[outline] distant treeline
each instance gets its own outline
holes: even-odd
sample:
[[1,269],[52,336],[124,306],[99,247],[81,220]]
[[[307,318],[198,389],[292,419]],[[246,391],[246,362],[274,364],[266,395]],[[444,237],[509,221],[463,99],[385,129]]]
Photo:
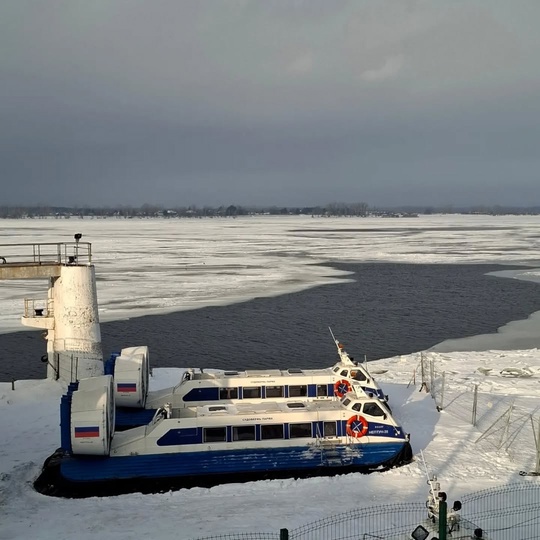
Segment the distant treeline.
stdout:
[[189,206],[167,207],[149,204],[144,204],[139,207],[129,206],[107,207],[61,207],[37,205],[33,206],[0,206],[0,218],[77,218],[93,217],[100,218],[147,218],[151,217],[174,218],[229,217],[256,215],[301,215],[324,216],[349,216],[364,217],[371,216],[394,217],[416,217],[419,215],[444,214],[525,215],[540,215],[540,207],[484,206],[458,207],[448,206],[440,207],[424,206],[380,207],[370,207],[366,202],[357,203],[330,203],[323,206],[305,207],[281,207],[275,206],[261,207],[234,205],[214,207],[208,206]]

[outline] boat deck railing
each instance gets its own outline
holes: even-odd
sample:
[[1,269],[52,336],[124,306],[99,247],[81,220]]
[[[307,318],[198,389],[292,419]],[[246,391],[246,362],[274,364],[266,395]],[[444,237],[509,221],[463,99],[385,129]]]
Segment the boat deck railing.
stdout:
[[0,244],[0,267],[5,265],[15,267],[29,266],[64,265],[83,265],[90,264],[92,259],[91,243],[87,242],[73,241],[75,242],[41,243]]

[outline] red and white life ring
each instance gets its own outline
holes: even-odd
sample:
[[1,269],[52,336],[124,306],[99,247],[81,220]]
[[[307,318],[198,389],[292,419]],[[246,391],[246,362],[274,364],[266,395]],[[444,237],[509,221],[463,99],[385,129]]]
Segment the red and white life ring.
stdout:
[[353,437],[358,438],[362,437],[366,435],[368,431],[368,422],[363,416],[356,415],[349,418],[346,425],[346,431],[349,436]]
[[343,379],[338,381],[334,384],[334,394],[338,397],[340,398],[344,396],[344,395],[352,390],[352,386],[350,382],[347,380]]

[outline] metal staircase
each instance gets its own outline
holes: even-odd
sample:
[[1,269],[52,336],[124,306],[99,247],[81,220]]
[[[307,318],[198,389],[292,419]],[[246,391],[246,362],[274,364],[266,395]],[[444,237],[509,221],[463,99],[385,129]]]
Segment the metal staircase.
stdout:
[[336,437],[323,437],[317,434],[316,447],[320,451],[321,465],[329,467],[343,467],[352,464],[354,458],[350,454],[351,450],[350,447],[345,447]]

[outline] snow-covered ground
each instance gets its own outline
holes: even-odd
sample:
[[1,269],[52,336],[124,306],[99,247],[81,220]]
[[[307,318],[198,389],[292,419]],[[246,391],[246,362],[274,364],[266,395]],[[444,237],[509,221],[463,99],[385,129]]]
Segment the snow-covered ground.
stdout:
[[[141,314],[148,298],[162,298],[165,311],[168,296],[180,295],[189,306],[232,301],[251,296],[253,282],[267,283],[267,294],[278,294],[343,277],[329,276],[327,268],[307,265],[337,258],[349,260],[419,261],[418,251],[427,253],[420,262],[467,262],[536,263],[540,224],[535,217],[496,218],[455,216],[434,216],[412,220],[317,220],[306,218],[164,222],[64,221],[8,222],[2,233],[13,228],[12,234],[0,242],[40,242],[69,240],[71,232],[83,232],[93,244],[98,277],[98,297],[105,310],[116,317]],[[61,539],[109,538],[122,539],[143,537],[184,539],[243,531],[277,531],[282,527],[292,528],[339,512],[392,502],[421,501],[427,496],[424,467],[418,459],[408,466],[377,474],[233,484],[152,495],[131,494],[117,497],[68,500],[46,497],[35,492],[31,486],[45,458],[59,446],[58,407],[63,385],[49,381],[17,381],[13,391],[10,383],[0,383],[0,539],[26,538]],[[420,390],[421,356],[417,354],[380,360],[368,365],[390,398],[393,412],[409,434],[417,459],[422,449],[429,470],[437,474],[450,499],[484,488],[519,482],[538,482],[536,478],[518,476],[520,470],[534,470],[536,453],[530,418],[538,425],[538,397],[540,393],[540,352],[536,349],[503,351],[489,346],[489,336],[481,338],[485,351],[462,352],[458,340],[423,353],[425,373],[433,373],[433,396]],[[186,276],[194,277],[185,290],[143,288],[138,295],[132,281],[147,277],[152,285],[165,278],[175,256],[186,263]],[[151,385],[156,390],[181,373],[181,369],[155,369]],[[2,306],[27,292],[2,282],[0,296]],[[524,327],[512,322],[500,336],[518,339]],[[5,332],[21,313],[20,303],[17,310],[1,316]],[[478,425],[471,425],[474,386],[478,388]],[[527,320],[526,335],[538,334],[539,320],[536,315]],[[129,289],[131,306],[111,307],[115,297],[120,300]],[[136,277],[124,274],[143,262],[141,253],[149,254],[144,267],[134,270]],[[225,278],[216,268],[227,268],[230,287],[221,288]],[[537,280],[539,273],[528,269],[525,278]],[[163,239],[164,259],[155,258]],[[346,229],[366,229],[364,234],[342,232]],[[415,234],[403,234],[405,229],[418,228]],[[444,396],[440,384],[444,373]],[[386,232],[368,232],[382,227]]]
[[[1,539],[21,538],[68,539],[77,531],[77,538],[111,538],[126,539],[149,535],[155,538],[189,538],[244,531],[278,531],[282,527],[291,528],[352,509],[395,502],[420,502],[427,496],[425,469],[418,457],[422,449],[429,471],[437,474],[442,486],[453,499],[484,488],[539,480],[518,475],[520,470],[534,470],[535,448],[531,430],[518,442],[512,443],[510,433],[503,448],[498,450],[507,407],[498,402],[511,395],[515,409],[514,418],[520,419],[524,410],[538,418],[538,400],[540,377],[540,352],[536,350],[474,353],[426,353],[426,360],[434,362],[437,370],[446,372],[445,408],[438,413],[435,400],[420,388],[420,368],[413,385],[413,371],[420,365],[418,354],[370,362],[371,371],[389,394],[394,413],[410,435],[417,460],[412,464],[386,472],[369,475],[351,474],[329,478],[266,481],[218,486],[210,489],[197,488],[156,495],[131,494],[116,497],[75,500],[57,499],[37,494],[31,486],[45,458],[59,445],[58,404],[63,389],[59,383],[40,381],[20,381],[13,392],[9,383],[0,383],[1,472],[1,510],[4,516],[0,534]],[[500,426],[492,431],[471,426],[471,401],[463,393],[471,395],[474,382],[479,385],[479,419],[493,408],[499,407],[492,419],[500,418]],[[151,387],[159,389],[181,373],[181,369],[155,369]],[[506,377],[502,375],[509,368],[520,368],[527,376]],[[514,426],[529,425],[527,417]]]

